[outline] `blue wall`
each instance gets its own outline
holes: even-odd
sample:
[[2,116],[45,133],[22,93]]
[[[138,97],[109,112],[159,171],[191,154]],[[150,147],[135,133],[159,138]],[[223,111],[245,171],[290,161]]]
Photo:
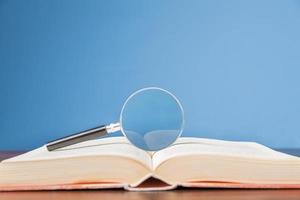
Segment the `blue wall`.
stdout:
[[48,141],[74,132],[117,120],[124,100],[134,91],[147,86],[157,86],[167,89],[176,94],[184,106],[186,117],[186,127],[183,135],[236,140],[246,140],[259,142],[272,147],[300,147],[300,1],[200,1],[196,0],[183,1],[109,0],[105,1],[29,0],[25,1],[1,0],[0,5],[0,145],[0,150],[32,149],[41,145]]

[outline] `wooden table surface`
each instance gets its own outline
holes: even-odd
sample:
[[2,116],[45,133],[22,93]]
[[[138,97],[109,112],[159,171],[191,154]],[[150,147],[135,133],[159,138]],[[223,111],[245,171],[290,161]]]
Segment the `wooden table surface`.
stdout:
[[[242,189],[179,189],[170,191],[156,192],[129,192],[118,189],[102,190],[91,190],[69,191],[41,191],[11,192],[0,192],[0,200],[13,200],[17,199],[28,200],[48,200],[52,199],[59,200],[105,200],[126,199],[157,200],[169,200],[174,199],[187,200],[191,200],[195,199],[200,200],[250,200],[281,200],[285,199],[300,200],[300,189],[286,189],[282,190],[270,189],[266,190],[260,189],[252,189],[248,190]],[[20,152],[0,152],[0,160],[20,154]],[[300,156],[300,150],[283,150],[281,151]]]

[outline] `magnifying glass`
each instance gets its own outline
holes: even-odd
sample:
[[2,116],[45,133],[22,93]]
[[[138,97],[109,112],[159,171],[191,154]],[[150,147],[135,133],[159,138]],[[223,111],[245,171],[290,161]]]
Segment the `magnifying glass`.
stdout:
[[181,134],[183,130],[184,122],[184,114],[183,109],[178,99],[173,94],[166,90],[155,87],[149,87],[137,91],[128,97],[123,106],[121,112],[119,122],[101,126],[78,133],[50,142],[46,146],[49,151],[51,151],[71,145],[85,141],[95,139],[120,130],[133,145],[141,149],[148,151],[157,151],[165,148],[174,143]]

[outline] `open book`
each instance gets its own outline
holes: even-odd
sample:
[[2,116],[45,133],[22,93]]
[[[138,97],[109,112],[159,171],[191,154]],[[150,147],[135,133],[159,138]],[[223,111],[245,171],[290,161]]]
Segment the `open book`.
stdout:
[[234,142],[208,139],[192,138],[180,138],[170,147],[154,153],[145,152],[133,146],[123,137],[112,137],[79,143],[62,149],[50,152],[44,146],[16,157],[5,160],[0,163],[0,191],[23,190],[86,189],[121,188],[132,190],[162,190],[173,189],[178,186],[189,187],[211,187],[234,188],[300,188],[300,158],[275,151],[260,144],[249,142]]

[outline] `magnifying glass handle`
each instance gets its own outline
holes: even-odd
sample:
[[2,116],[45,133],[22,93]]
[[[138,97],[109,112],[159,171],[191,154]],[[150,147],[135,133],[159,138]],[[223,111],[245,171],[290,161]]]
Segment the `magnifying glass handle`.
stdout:
[[103,125],[92,129],[87,130],[74,134],[55,140],[50,142],[46,144],[47,149],[50,151],[51,151],[68,146],[82,142],[99,138],[100,137],[107,135],[109,133],[115,132],[119,130],[120,130],[120,124],[118,123],[112,123],[112,124],[105,126],[107,125]]

